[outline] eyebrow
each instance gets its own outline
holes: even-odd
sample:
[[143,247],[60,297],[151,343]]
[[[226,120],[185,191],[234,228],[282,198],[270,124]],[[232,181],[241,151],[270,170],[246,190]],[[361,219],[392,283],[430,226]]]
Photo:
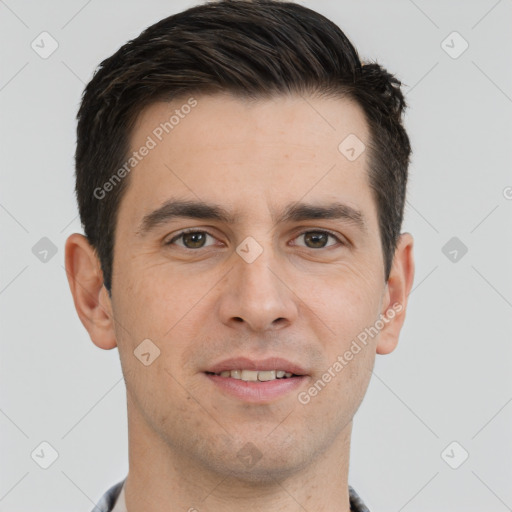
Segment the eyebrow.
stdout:
[[[222,206],[201,201],[170,199],[158,208],[144,216],[136,233],[140,236],[144,236],[158,227],[176,218],[190,218],[202,220],[213,220],[229,224],[235,224],[241,216],[227,210]],[[367,225],[362,212],[346,204],[338,202],[333,202],[326,204],[311,204],[296,202],[288,205],[279,216],[272,215],[272,220],[277,223],[294,222],[316,219],[333,219],[346,221],[361,231],[367,232]]]

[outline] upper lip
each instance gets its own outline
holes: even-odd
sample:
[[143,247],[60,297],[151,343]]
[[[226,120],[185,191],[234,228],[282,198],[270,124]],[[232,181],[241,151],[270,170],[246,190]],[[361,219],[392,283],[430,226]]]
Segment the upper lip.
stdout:
[[216,364],[211,366],[206,370],[207,372],[218,373],[229,370],[252,370],[256,371],[281,370],[298,375],[305,375],[307,374],[306,370],[299,365],[279,357],[271,357],[260,360],[251,359],[244,357],[237,357],[224,360]]

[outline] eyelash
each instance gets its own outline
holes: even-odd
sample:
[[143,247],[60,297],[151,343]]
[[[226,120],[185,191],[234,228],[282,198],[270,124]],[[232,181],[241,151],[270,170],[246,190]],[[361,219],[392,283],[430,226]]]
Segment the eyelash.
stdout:
[[[308,233],[317,233],[324,234],[328,235],[336,240],[342,246],[347,244],[342,241],[333,233],[329,231],[320,229],[309,229],[297,234],[295,238],[302,236]],[[165,245],[168,246],[172,245],[175,241],[179,239],[183,236],[187,234],[194,233],[203,233],[214,238],[216,238],[208,232],[203,230],[190,229],[182,231],[167,242],[165,242]],[[314,250],[327,249],[335,246],[331,246],[321,247],[316,249],[303,246],[304,248]],[[197,249],[193,249],[185,247],[179,246],[183,249],[190,251],[197,251],[206,247],[201,247]]]

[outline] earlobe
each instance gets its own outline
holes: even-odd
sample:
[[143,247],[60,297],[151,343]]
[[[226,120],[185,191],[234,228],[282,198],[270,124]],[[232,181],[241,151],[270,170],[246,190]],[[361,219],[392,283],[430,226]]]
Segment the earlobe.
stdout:
[[384,326],[379,335],[376,352],[379,354],[387,354],[391,352],[396,348],[398,341],[400,332],[404,322],[408,297],[412,287],[414,276],[413,237],[408,233],[402,233],[398,241],[390,274],[386,287],[382,314]]
[[88,332],[92,340],[98,347],[108,350],[117,346],[114,327],[111,301],[103,284],[103,278],[100,264],[94,249],[83,235],[75,233],[68,237],[65,247],[65,265],[68,281],[78,315],[82,323]]

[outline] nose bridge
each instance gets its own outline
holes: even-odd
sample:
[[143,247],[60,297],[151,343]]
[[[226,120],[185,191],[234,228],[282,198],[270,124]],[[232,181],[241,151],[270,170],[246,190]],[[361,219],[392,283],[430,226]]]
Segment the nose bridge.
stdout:
[[250,301],[258,301],[260,305],[269,308],[275,306],[280,301],[281,297],[280,283],[276,275],[277,266],[277,259],[271,243],[267,243],[264,247],[253,238],[248,236],[236,249],[239,260],[235,263],[237,267],[236,271],[238,280],[240,280],[240,285],[237,290],[239,295],[245,302]]
[[230,274],[221,298],[220,312],[223,322],[231,325],[244,323],[254,331],[272,329],[291,323],[296,318],[297,312],[293,294],[285,284],[281,262],[271,243],[264,246],[252,237],[248,237],[239,244],[233,257],[234,269]]

